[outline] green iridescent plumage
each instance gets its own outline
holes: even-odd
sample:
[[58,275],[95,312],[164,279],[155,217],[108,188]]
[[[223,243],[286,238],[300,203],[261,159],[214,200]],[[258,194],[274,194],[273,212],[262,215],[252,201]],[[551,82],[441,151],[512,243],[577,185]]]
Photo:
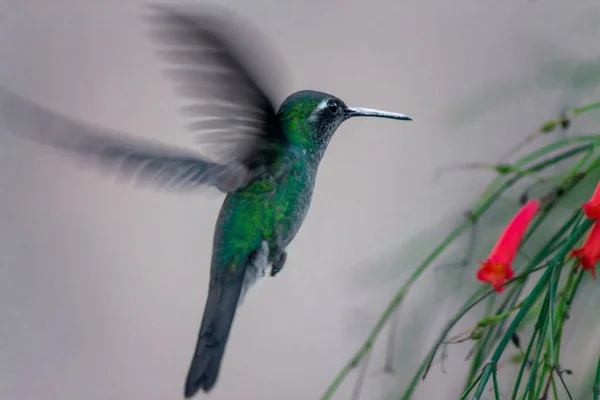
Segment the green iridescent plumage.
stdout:
[[315,91],[300,91],[285,100],[276,116],[280,121],[281,131],[287,142],[282,148],[268,171],[242,188],[228,195],[223,205],[217,224],[213,257],[223,260],[223,266],[212,265],[215,270],[240,267],[240,254],[248,254],[258,248],[262,240],[267,240],[270,250],[269,262],[273,261],[285,248],[295,235],[308,209],[314,187],[317,168],[329,140],[327,132],[321,132],[317,124],[321,121],[310,122],[309,118],[321,102],[335,98],[328,94]]
[[191,14],[164,7],[155,8],[149,20],[154,28],[152,35],[161,46],[157,54],[172,66],[167,72],[181,94],[195,100],[196,104],[185,107],[186,114],[198,119],[189,125],[191,130],[200,130],[220,151],[221,161],[210,161],[195,153],[131,137],[58,114],[22,98],[6,88],[0,88],[0,113],[8,131],[95,161],[149,186],[171,189],[186,189],[212,185],[227,194],[219,215],[215,229],[209,288],[197,342],[185,385],[185,397],[191,397],[199,390],[210,391],[216,383],[235,313],[248,290],[271,267],[271,277],[279,273],[287,260],[286,249],[297,233],[309,209],[319,165],[334,132],[348,118],[363,116],[410,120],[406,115],[361,108],[351,108],[334,96],[323,92],[306,90],[297,92],[286,98],[277,111],[267,89],[270,81],[265,66],[257,72],[248,67],[249,51],[236,44],[241,36],[252,36],[240,30],[241,22],[231,23],[233,16],[204,13]]

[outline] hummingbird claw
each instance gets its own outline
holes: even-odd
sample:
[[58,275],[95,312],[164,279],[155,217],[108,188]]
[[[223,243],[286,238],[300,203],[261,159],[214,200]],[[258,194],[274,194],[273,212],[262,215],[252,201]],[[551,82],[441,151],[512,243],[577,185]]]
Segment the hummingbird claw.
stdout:
[[279,255],[275,260],[272,265],[270,273],[270,277],[274,277],[282,270],[285,263],[287,257],[286,252],[283,252],[279,254]]

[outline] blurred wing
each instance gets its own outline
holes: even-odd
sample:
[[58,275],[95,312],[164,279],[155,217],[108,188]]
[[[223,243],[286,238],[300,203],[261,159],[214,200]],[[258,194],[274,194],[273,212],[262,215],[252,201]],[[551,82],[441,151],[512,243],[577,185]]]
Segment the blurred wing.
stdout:
[[[225,192],[235,191],[263,172],[274,160],[285,141],[278,123],[273,105],[266,94],[265,84],[259,85],[257,76],[249,71],[250,60],[255,62],[259,53],[254,36],[239,23],[232,23],[232,17],[187,13],[162,6],[151,6],[153,13],[147,20],[153,28],[152,35],[161,46],[157,53],[172,66],[166,73],[175,82],[178,93],[196,100],[195,104],[185,107],[184,111],[196,120],[189,125],[191,130],[205,132],[204,139],[220,153],[222,161],[215,163],[172,147],[131,138],[124,138],[120,133],[72,119],[58,114],[24,99],[5,88],[0,88],[0,114],[13,133],[65,150],[77,155],[99,160],[102,166],[110,168],[127,177],[136,177],[138,182],[163,188],[193,188],[204,185],[212,185]],[[233,43],[239,44],[251,38],[253,56],[242,62],[240,53],[234,50]],[[276,77],[261,70],[272,82]],[[249,46],[239,46],[250,50]]]
[[[209,144],[223,159],[223,164],[238,163],[257,174],[271,164],[285,142],[276,114],[276,110],[267,92],[268,85],[276,85],[277,76],[282,70],[273,70],[274,59],[265,60],[268,56],[258,44],[263,42],[254,31],[230,14],[222,12],[185,12],[169,6],[154,5],[149,7],[153,12],[146,20],[151,27],[150,34],[157,44],[157,55],[171,66],[164,73],[175,85],[176,93],[194,100],[194,104],[184,107],[183,112],[194,119],[188,126],[189,130],[200,133],[197,138]],[[250,71],[252,63],[255,68]]]
[[212,185],[225,192],[234,191],[250,179],[251,173],[244,166],[234,164],[222,165],[205,160],[190,152],[186,152],[175,147],[125,136],[122,134],[72,119],[46,109],[17,95],[4,87],[0,87],[0,124],[4,124],[10,133],[66,151],[85,160],[98,161],[102,167],[113,169],[121,175],[135,180],[140,183],[159,188],[170,188],[190,189],[203,185]]

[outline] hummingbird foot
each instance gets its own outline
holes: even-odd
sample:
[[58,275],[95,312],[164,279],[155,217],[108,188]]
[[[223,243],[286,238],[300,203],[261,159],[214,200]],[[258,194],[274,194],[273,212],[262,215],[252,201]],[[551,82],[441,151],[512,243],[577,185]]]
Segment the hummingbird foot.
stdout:
[[275,277],[283,268],[287,257],[287,255],[285,251],[280,253],[273,263],[271,268],[270,275],[271,277]]

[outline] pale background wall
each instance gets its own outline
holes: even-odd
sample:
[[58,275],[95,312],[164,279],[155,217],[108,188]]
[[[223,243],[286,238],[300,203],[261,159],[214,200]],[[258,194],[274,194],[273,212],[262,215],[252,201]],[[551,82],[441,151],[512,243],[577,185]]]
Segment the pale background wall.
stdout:
[[[311,211],[289,252],[287,267],[276,279],[266,279],[251,294],[237,316],[219,383],[210,399],[316,399],[363,339],[396,287],[460,217],[492,175],[484,172],[454,173],[436,185],[432,178],[438,166],[465,161],[496,160],[525,134],[568,104],[594,100],[590,92],[578,92],[573,77],[581,60],[593,60],[598,51],[600,18],[596,1],[397,1],[229,0],[225,3],[262,28],[284,59],[292,77],[286,92],[307,88],[333,92],[351,105],[381,108],[411,114],[414,123],[362,119],[346,123],[339,130],[322,165]],[[213,228],[222,198],[219,194],[176,195],[140,190],[106,179],[92,171],[80,171],[58,155],[11,137],[1,137],[0,214],[0,400],[51,399],[179,399],[205,301]],[[64,113],[139,135],[188,144],[183,128],[184,119],[175,112],[180,102],[173,94],[140,24],[141,0],[11,0],[5,1],[7,78],[13,88]],[[448,315],[438,288],[444,277],[431,273],[409,297],[400,319],[403,327],[420,326],[419,337],[404,354],[414,367]],[[384,355],[378,346],[367,383],[365,399],[375,399],[388,392],[397,378],[377,375]],[[438,374],[419,391],[419,398],[443,398],[448,389],[458,391],[463,383],[454,376]],[[394,285],[381,283],[391,267],[371,263],[408,241],[406,262],[395,265]],[[462,109],[454,109],[468,94],[485,90]],[[347,399],[352,387],[349,380],[336,398]],[[475,285],[473,271],[461,276]],[[461,355],[456,353],[455,364],[463,368]]]

